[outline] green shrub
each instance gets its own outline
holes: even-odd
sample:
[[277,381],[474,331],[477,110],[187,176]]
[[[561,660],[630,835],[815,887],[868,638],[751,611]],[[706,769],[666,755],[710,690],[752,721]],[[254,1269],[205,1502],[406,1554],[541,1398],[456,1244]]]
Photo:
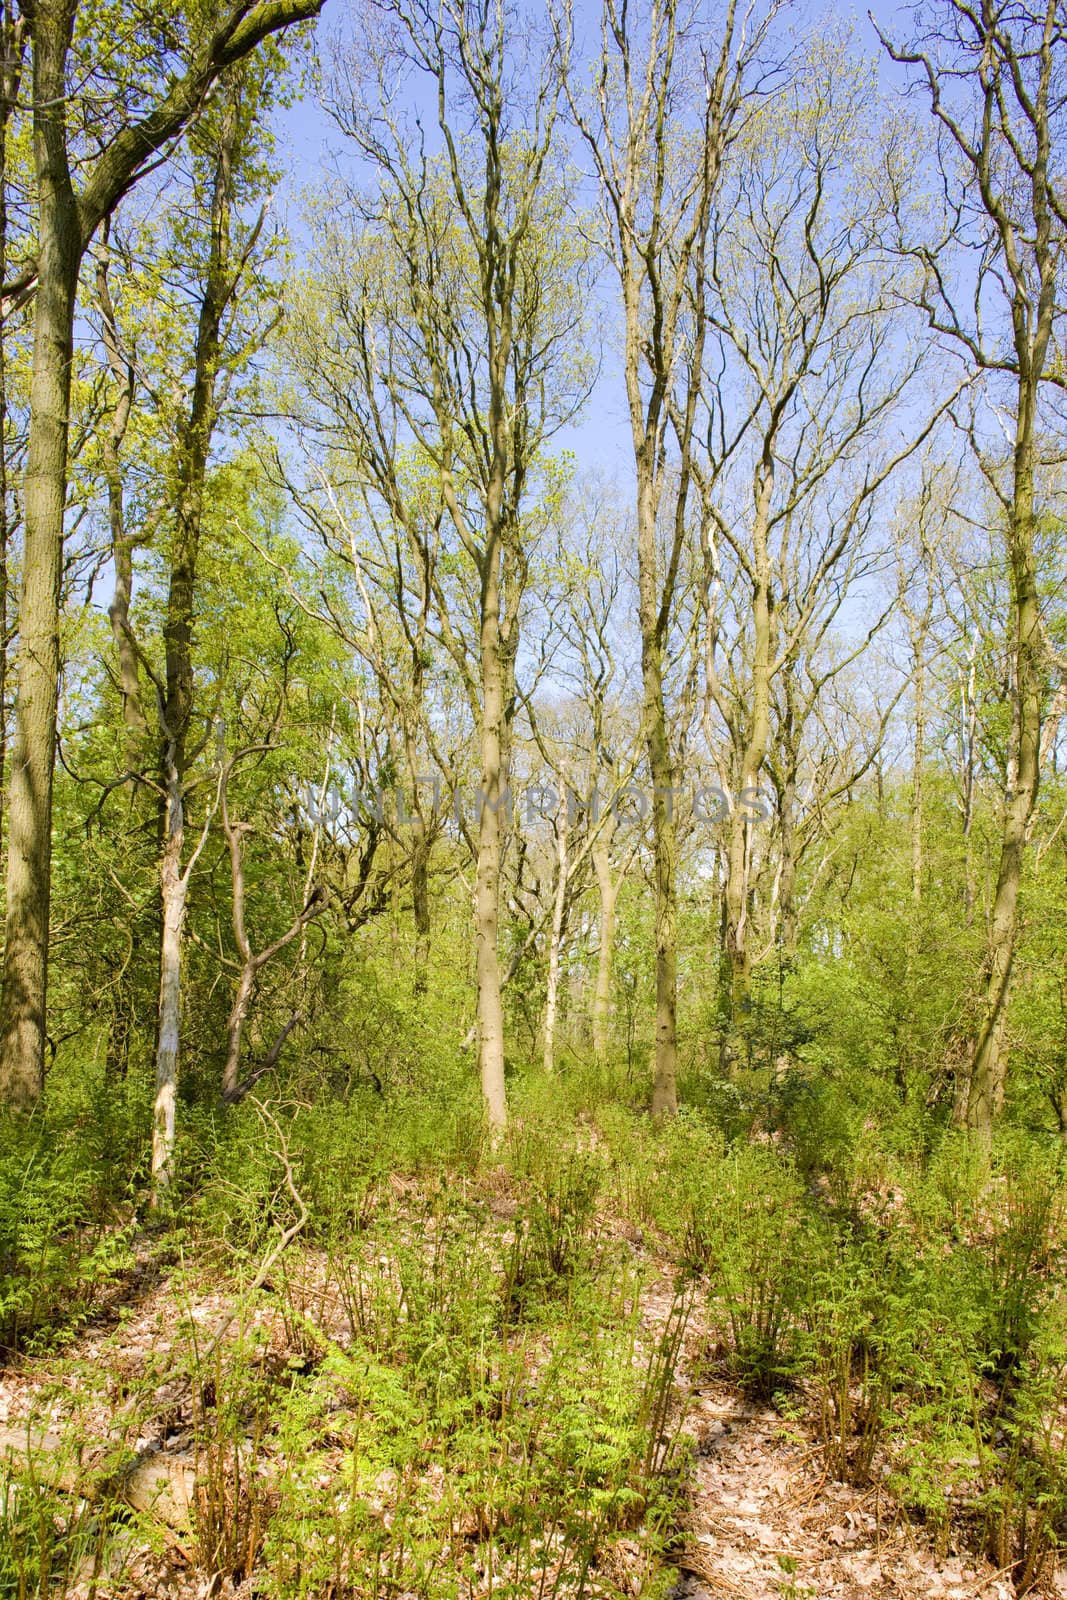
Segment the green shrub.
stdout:
[[715,1174],[692,1203],[686,1231],[685,1258],[689,1266],[705,1274],[709,1282],[711,1313],[724,1321],[730,1337],[729,1368],[745,1389],[760,1398],[770,1398],[789,1383],[794,1372],[796,1312],[812,1236],[803,1187],[789,1159],[773,1146],[743,1146],[722,1160]]
[[72,1331],[132,1262],[130,1245],[135,1227],[131,1197],[131,1171],[123,1159],[131,1140],[128,1101],[119,1093],[107,1100],[94,1091],[76,1095],[59,1089],[54,1099],[38,1107],[30,1117],[0,1111],[0,1348],[20,1349],[28,1340]]

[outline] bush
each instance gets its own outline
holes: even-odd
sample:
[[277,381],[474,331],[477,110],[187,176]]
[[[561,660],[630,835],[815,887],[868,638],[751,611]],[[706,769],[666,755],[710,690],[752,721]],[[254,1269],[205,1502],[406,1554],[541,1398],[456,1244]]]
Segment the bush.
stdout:
[[60,1080],[53,1095],[29,1117],[0,1111],[0,1348],[19,1349],[31,1339],[75,1327],[131,1262],[130,1243],[134,1229],[132,1197],[138,1167],[128,1159],[137,1124],[126,1095],[82,1090]]

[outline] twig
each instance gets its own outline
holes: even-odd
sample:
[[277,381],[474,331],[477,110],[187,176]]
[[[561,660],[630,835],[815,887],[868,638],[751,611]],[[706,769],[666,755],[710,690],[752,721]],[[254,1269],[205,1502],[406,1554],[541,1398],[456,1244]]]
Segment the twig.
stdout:
[[[263,1103],[254,1097],[249,1097],[261,1118],[269,1122],[276,1132],[279,1141],[276,1153],[283,1165],[285,1183],[298,1209],[298,1218],[284,1230],[278,1240],[263,1259],[245,1294],[248,1298],[263,1286],[276,1262],[305,1226],[309,1216],[307,1205],[296,1187],[287,1143],[275,1116]],[[206,1362],[217,1350],[222,1338],[237,1316],[239,1302],[235,1302],[213,1333],[201,1359]]]

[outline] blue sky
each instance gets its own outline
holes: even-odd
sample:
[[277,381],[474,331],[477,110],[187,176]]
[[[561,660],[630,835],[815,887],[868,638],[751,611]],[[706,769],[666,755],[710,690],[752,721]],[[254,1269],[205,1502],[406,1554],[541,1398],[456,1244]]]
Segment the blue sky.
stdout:
[[[335,125],[314,97],[309,96],[282,114],[279,127],[281,151],[288,156],[286,174],[278,199],[284,209],[297,251],[303,231],[301,193],[315,186],[343,152],[343,141]],[[625,403],[616,363],[612,361],[609,337],[597,388],[578,419],[557,438],[557,447],[572,450],[582,464],[620,482],[628,481],[633,467]],[[800,2],[782,11],[782,27],[804,32],[819,26],[820,18],[838,27],[852,23],[860,48],[875,56],[881,51],[866,8],[828,6]],[[324,52],[331,36],[344,26],[345,16],[354,0],[326,0],[318,26],[318,39]],[[880,26],[898,37],[906,32],[908,9],[888,0],[877,0],[869,7]],[[599,17],[598,0],[576,0],[580,31],[595,35]],[[887,85],[903,87],[902,71],[884,58],[883,79]]]

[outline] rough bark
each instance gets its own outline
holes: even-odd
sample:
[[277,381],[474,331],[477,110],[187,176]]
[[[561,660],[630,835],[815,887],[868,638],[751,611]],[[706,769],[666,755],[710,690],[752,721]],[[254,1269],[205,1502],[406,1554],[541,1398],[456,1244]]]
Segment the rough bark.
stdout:
[[59,662],[59,619],[74,311],[82,244],[80,221],[67,160],[65,67],[74,15],[74,5],[40,6],[33,25],[34,156],[39,196],[38,251],[29,437],[24,493],[24,558],[19,610],[20,633],[16,719],[9,792],[6,933],[0,1025],[0,1097],[12,1104],[30,1105],[44,1089],[53,768],[55,752]]
[[[8,382],[6,328],[7,317],[0,307],[0,854],[2,858],[7,752],[7,703],[9,635],[9,555],[13,530],[10,500],[8,420]],[[8,127],[21,84],[25,41],[25,21],[14,15],[10,4],[5,4],[0,22],[0,46],[3,52],[3,63],[0,69],[0,284],[6,280],[9,248],[8,176]]]

